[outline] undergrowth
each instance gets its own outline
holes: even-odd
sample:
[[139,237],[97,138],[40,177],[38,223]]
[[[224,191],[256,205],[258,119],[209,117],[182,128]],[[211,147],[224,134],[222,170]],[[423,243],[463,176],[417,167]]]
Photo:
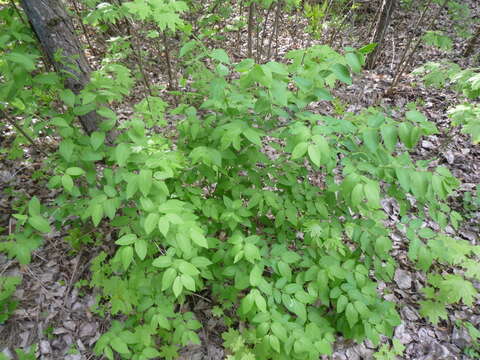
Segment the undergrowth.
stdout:
[[[94,312],[116,319],[95,345],[95,352],[109,359],[177,358],[182,346],[201,343],[198,332],[202,325],[189,304],[196,295],[211,299],[227,330],[221,336],[230,359],[317,359],[322,354],[329,354],[338,335],[357,341],[368,339],[379,346],[381,334],[391,337],[400,320],[394,303],[384,300],[377,283],[391,281],[397,265],[390,253],[393,245],[382,204],[386,199],[396,205],[401,220],[395,227],[404,235],[410,261],[429,278],[419,312],[434,323],[447,318],[447,307],[460,302],[471,307],[477,293],[470,280],[480,279],[479,248],[426,227],[425,220],[432,219],[443,229],[450,225],[457,229],[462,217],[448,206],[448,200],[459,184],[446,167],[412,159],[410,152],[422,137],[439,132],[419,110],[407,109],[403,118],[395,119],[381,108],[368,108],[356,114],[320,115],[313,110],[334,99],[330,91],[340,83],[351,85],[351,74],[360,72],[370,46],[339,53],[324,45],[288,52],[285,63],[256,64],[250,59],[234,64],[223,49],[208,50],[196,39],[185,43],[179,53],[184,66],[183,91],[177,92],[179,103],[172,106],[153,93],[134,106],[132,117],[120,123],[108,105],[122,101],[135,84],[134,74],[124,64],[106,59],[89,84],[78,96],[63,88],[57,74],[41,71],[36,44],[28,30],[8,10],[1,11],[7,33],[2,37],[0,66],[4,75],[0,91],[3,112],[23,119],[21,125],[35,140],[48,134],[58,139],[58,150],[42,160],[49,173],[48,186],[57,196],[43,204],[34,196],[16,213],[16,233],[1,238],[0,249],[23,264],[29,263],[31,253],[43,243],[42,235],[60,229],[70,229],[68,241],[78,248],[92,241],[92,231],[103,249],[92,262],[90,286],[99,290]],[[76,124],[76,116],[95,110],[105,118],[98,130],[87,136]],[[21,156],[26,139],[20,133],[9,154],[13,158]],[[167,124],[165,117],[176,118],[173,137],[155,130]],[[383,346],[376,358],[390,358],[404,350],[396,343],[392,351]],[[157,13],[141,12],[131,4],[126,9],[153,22]],[[105,140],[113,129],[118,133],[112,144]],[[162,28],[176,30],[177,17]],[[441,271],[446,266],[463,270],[453,273]]]

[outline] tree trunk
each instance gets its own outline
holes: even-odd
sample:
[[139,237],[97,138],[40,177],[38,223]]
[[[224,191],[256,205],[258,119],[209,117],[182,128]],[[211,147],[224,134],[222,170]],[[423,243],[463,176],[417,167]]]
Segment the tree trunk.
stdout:
[[[28,18],[33,29],[50,61],[57,72],[65,77],[64,83],[65,87],[71,90],[77,95],[89,81],[91,70],[79,41],[75,33],[71,19],[66,12],[61,0],[21,0],[21,4]],[[83,129],[89,134],[97,129],[100,119],[96,112],[92,112],[79,117]],[[62,55],[62,61],[58,61],[57,53]]]
[[479,25],[475,33],[469,40],[466,48],[463,55],[464,56],[466,57],[471,55],[477,42],[480,37],[480,27]]
[[374,68],[378,55],[380,49],[383,43],[386,31],[391,21],[392,14],[394,10],[395,6],[396,0],[382,0],[381,7],[376,20],[376,24],[374,32],[372,38],[371,42],[377,44],[377,47],[372,52],[367,55],[366,64],[366,68],[370,69]]

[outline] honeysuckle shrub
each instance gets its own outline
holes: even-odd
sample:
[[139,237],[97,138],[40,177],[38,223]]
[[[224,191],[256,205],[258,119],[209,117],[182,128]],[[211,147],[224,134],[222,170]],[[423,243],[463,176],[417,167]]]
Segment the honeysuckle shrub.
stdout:
[[[2,238],[1,249],[24,265],[30,261],[30,255],[42,242],[42,234],[59,231],[72,246],[101,249],[91,262],[91,276],[88,285],[98,290],[95,313],[113,318],[111,328],[96,342],[95,351],[109,359],[175,359],[183,346],[201,343],[197,332],[202,326],[192,304],[197,297],[210,300],[212,316],[219,317],[224,327],[224,346],[230,359],[317,359],[322,354],[332,354],[332,346],[339,335],[359,342],[367,338],[379,345],[381,335],[392,336],[394,327],[401,322],[394,303],[386,301],[377,283],[391,281],[397,265],[390,253],[392,245],[384,203],[394,204],[401,220],[395,227],[404,234],[409,258],[419,271],[428,272],[428,285],[424,290],[421,313],[435,323],[446,317],[446,307],[459,301],[471,306],[477,293],[470,280],[479,277],[476,247],[425,227],[424,220],[433,218],[443,230],[448,224],[457,227],[462,216],[450,209],[447,200],[459,183],[444,166],[433,166],[429,160],[415,161],[409,153],[423,136],[437,133],[436,127],[420,112],[412,108],[397,120],[381,109],[369,108],[355,114],[339,112],[338,116],[325,116],[318,110],[334,99],[331,89],[352,84],[352,73],[360,72],[370,45],[357,51],[348,47],[343,55],[324,45],[287,53],[285,63],[271,62],[260,65],[249,59],[233,64],[224,49],[209,50],[196,41],[185,42],[179,54],[184,67],[175,106],[152,94],[134,105],[134,114],[121,123],[108,105],[122,101],[136,83],[128,67],[108,60],[91,76],[91,83],[78,95],[62,88],[58,75],[42,73],[42,87],[34,88],[26,81],[14,90],[30,98],[28,104],[59,102],[64,106],[34,107],[31,112],[42,116],[41,133],[46,132],[59,140],[58,150],[43,162],[49,186],[56,194],[50,203],[43,204],[34,196],[18,208],[16,232]],[[28,80],[39,60],[25,48],[15,48],[15,55],[2,57],[2,67],[13,70]],[[97,131],[87,135],[79,129],[75,117],[94,110],[104,118]],[[9,91],[0,92],[3,109],[22,116],[22,109]],[[441,266],[454,266],[465,271],[453,275],[440,272]],[[3,46],[2,51],[12,55],[13,47]],[[24,121],[19,124],[32,130],[32,122]],[[175,128],[158,132],[169,123]]]

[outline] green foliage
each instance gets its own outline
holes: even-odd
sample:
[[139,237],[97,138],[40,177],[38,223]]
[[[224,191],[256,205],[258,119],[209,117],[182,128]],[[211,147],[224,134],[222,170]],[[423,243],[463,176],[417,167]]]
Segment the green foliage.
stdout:
[[477,184],[475,191],[473,192],[468,191],[464,193],[463,204],[465,210],[469,213],[474,213],[480,211],[480,183],[478,186]]
[[309,26],[306,30],[311,33],[314,38],[320,38],[322,34],[323,19],[327,16],[329,8],[329,2],[330,1],[326,0],[321,3],[310,5],[312,4],[306,3],[304,6],[304,12],[309,21]]
[[20,277],[0,276],[0,324],[3,324],[10,316],[16,308],[19,302],[11,298],[16,290],[17,285],[19,285],[21,281]]
[[[468,69],[462,70],[458,65],[450,63],[428,63],[412,72],[417,75],[422,75],[424,80],[427,85],[438,87],[452,86],[455,90],[464,95],[466,99],[474,100],[480,97],[480,74],[477,69]],[[452,120],[453,124],[462,126],[462,132],[471,135],[474,144],[480,142],[480,107],[476,104],[469,101],[465,101],[450,109],[448,113]]]
[[383,344],[377,352],[373,355],[376,360],[395,360],[402,356],[405,349],[405,346],[397,339],[393,339],[392,342],[393,344],[391,348],[387,344]]
[[[403,223],[398,226],[407,233],[410,260],[423,271],[430,271],[421,312],[435,322],[444,316],[444,306],[460,302],[471,306],[476,293],[469,279],[479,278],[475,263],[476,247],[422,227],[423,221],[430,217],[444,230],[448,224],[457,227],[461,217],[445,204],[459,183],[446,168],[433,166],[429,161],[415,161],[409,153],[424,136],[439,132],[422,113],[411,107],[400,120],[391,118],[380,109],[369,108],[355,114],[346,112],[346,105],[334,98],[331,91],[339,84],[352,84],[352,73],[360,72],[372,44],[357,51],[348,47],[343,55],[324,45],[288,52],[286,63],[271,62],[261,65],[248,58],[236,64],[223,49],[208,49],[196,39],[183,43],[178,55],[185,67],[175,107],[152,95],[136,103],[131,117],[117,124],[117,114],[105,105],[122,102],[136,83],[129,69],[117,62],[127,56],[128,39],[117,39],[110,48],[125,51],[117,57],[107,57],[91,76],[91,82],[78,95],[62,88],[57,77],[43,73],[43,77],[56,80],[34,89],[27,82],[17,93],[31,97],[30,103],[48,119],[42,127],[58,137],[59,147],[43,164],[50,171],[48,187],[58,195],[45,207],[35,196],[16,211],[16,233],[2,239],[1,249],[24,264],[30,261],[31,252],[41,244],[42,234],[69,227],[67,239],[75,250],[94,241],[89,235],[95,231],[95,241],[103,241],[102,232],[107,229],[114,239],[102,245],[106,248],[92,261],[90,286],[99,290],[94,311],[117,318],[95,344],[95,352],[109,359],[175,359],[183,346],[201,343],[198,334],[201,324],[189,309],[188,300],[196,293],[208,293],[214,303],[213,314],[223,318],[227,330],[222,335],[230,359],[318,359],[320,355],[330,355],[337,334],[359,342],[367,338],[378,346],[381,335],[391,336],[400,319],[394,305],[377,292],[378,281],[391,281],[397,265],[390,254],[393,245],[382,204],[387,197],[398,204]],[[161,31],[189,30],[180,14],[186,10],[186,2],[134,0],[114,9],[99,3],[88,21],[116,21],[126,15],[155,24]],[[9,55],[4,57],[2,65],[29,80],[38,61],[36,57]],[[95,133],[85,135],[74,122],[75,117],[96,110],[104,119]],[[466,276],[432,273],[433,264],[463,267]],[[337,116],[323,116],[312,110],[329,102],[336,102]],[[170,137],[155,130],[165,125],[164,115],[175,119],[175,134]],[[391,358],[403,350],[395,341],[393,350],[381,348],[378,358]],[[14,107],[16,101],[3,93],[2,100],[11,110],[28,117],[30,113]],[[111,142],[105,141],[114,127],[119,132]],[[55,100],[63,105],[46,107]]]
[[[37,358],[36,353],[38,349],[38,345],[32,345],[28,351],[25,351],[21,349],[15,349],[16,357],[17,360],[36,360]],[[0,352],[0,360],[12,360],[12,358],[8,357],[4,354]]]
[[424,41],[426,44],[440,48],[440,49],[449,51],[452,50],[453,45],[453,41],[447,36],[445,35],[440,31],[427,31],[422,37]]
[[[41,67],[39,63],[40,53],[37,48],[35,38],[30,29],[10,7],[3,7],[0,11],[0,25],[3,31],[0,40],[0,70],[2,77],[0,84],[0,110],[14,118],[20,114],[23,120],[17,123],[27,135],[34,137],[40,134],[51,134],[45,122],[39,121],[36,115],[41,113],[49,117],[52,113],[49,105],[54,98],[50,90],[59,85],[58,77],[54,74],[48,74],[38,71]],[[19,132],[9,150],[9,158],[16,159],[24,157],[22,145],[28,140]]]

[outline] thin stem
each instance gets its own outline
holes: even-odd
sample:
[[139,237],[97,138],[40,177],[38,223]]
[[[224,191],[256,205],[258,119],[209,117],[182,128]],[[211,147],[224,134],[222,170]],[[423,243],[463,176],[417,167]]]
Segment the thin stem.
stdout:
[[174,90],[176,89],[176,85],[174,80],[170,55],[168,44],[168,40],[165,31],[162,32],[163,38],[163,43],[165,50],[165,56],[167,65],[167,69],[169,80],[169,90]]
[[274,24],[269,41],[267,55],[267,60],[270,59],[271,53],[271,48],[274,36],[277,31],[281,8],[281,3],[282,2],[278,1],[276,11]]
[[[402,67],[402,63],[399,64],[399,67],[393,82],[388,91],[389,92],[396,86],[401,76],[409,65],[412,59],[413,59],[413,55],[416,51],[421,42],[422,38],[423,37],[419,37],[416,42],[415,45],[404,62]],[[432,17],[432,20],[427,28],[428,29],[432,28],[439,16],[442,10],[445,6],[447,4],[448,0],[444,0],[444,1],[440,7],[434,17]]]
[[264,24],[261,37],[261,42],[260,47],[258,51],[258,62],[261,62],[261,57],[262,59],[264,40],[265,38],[267,25],[269,17],[270,14],[274,3],[272,2],[273,3],[269,6],[264,22]]
[[248,27],[248,40],[247,44],[248,50],[248,57],[251,58],[253,57],[253,43],[252,45],[253,38],[252,40],[253,32],[254,15],[255,9],[255,4],[253,0],[251,0],[250,6],[249,6]]
[[76,0],[73,0],[72,2],[74,9],[79,21],[86,40],[89,47],[92,52],[93,55],[96,55],[96,51],[94,47],[93,47],[89,37],[88,32],[83,22],[83,18],[77,3]]
[[18,125],[16,121],[8,116],[4,111],[0,110],[0,117],[3,118],[9,123],[27,139],[32,145],[35,149],[47,157],[48,157],[48,154],[39,147],[37,145],[33,139]]

